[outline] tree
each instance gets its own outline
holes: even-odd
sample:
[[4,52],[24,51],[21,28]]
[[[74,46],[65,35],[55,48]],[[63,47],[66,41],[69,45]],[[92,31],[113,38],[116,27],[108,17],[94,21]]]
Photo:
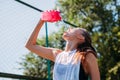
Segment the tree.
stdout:
[[68,21],[79,26],[80,27],[86,28],[90,33],[91,34],[94,45],[97,51],[99,56],[98,60],[100,68],[101,78],[101,80],[120,80],[120,58],[119,60],[120,56],[120,1],[116,0],[80,0],[58,0],[57,2],[57,6],[61,11],[63,19]]

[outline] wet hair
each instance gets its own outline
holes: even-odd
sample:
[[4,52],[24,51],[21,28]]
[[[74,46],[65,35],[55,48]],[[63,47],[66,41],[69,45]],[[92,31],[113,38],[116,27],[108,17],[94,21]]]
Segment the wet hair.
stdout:
[[77,51],[81,52],[85,52],[86,54],[85,55],[89,53],[93,53],[96,58],[97,56],[96,51],[92,45],[92,41],[90,35],[86,29],[80,28],[78,29],[81,31],[81,35],[84,36],[85,40],[83,43],[78,44]]

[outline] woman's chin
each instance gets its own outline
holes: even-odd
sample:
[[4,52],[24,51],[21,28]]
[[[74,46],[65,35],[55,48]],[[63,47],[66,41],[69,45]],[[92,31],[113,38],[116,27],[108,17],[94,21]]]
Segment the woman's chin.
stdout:
[[66,42],[68,39],[68,37],[64,35],[62,37]]

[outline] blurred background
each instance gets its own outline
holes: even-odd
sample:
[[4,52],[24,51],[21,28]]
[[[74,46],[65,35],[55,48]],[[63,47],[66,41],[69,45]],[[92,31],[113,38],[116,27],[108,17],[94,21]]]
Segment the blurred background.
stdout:
[[[77,27],[81,27],[87,29],[90,33],[92,37],[93,45],[96,49],[97,50],[99,67],[101,75],[101,80],[120,80],[120,0],[50,0],[0,0],[0,80],[28,80],[32,79],[33,80],[37,80],[38,77],[40,79],[38,80],[52,79],[52,71],[54,63],[52,62],[48,62],[48,60],[46,60],[36,55],[29,51],[25,48],[25,45],[33,30],[37,24],[40,18],[41,14],[42,13],[26,5],[19,2],[17,1],[22,1],[31,5],[43,11],[55,9],[59,8],[60,9],[62,18],[66,21],[61,21],[57,23],[47,23],[48,35],[48,40],[46,43],[46,31],[45,24],[42,28],[38,37],[37,44],[40,45],[47,46],[46,44],[47,42],[49,47],[56,47],[62,49],[64,49],[65,42],[62,38],[61,36],[63,32],[66,28],[68,26]],[[49,72],[50,70],[50,74],[48,74]],[[69,22],[64,22],[67,21]],[[20,77],[22,78],[17,78]]]

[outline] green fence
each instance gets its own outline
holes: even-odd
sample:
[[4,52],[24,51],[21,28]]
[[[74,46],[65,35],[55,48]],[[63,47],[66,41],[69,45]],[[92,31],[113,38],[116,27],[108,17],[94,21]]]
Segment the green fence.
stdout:
[[49,79],[35,77],[26,76],[22,75],[12,74],[0,72],[0,76],[1,78],[12,79],[25,80],[47,80]]

